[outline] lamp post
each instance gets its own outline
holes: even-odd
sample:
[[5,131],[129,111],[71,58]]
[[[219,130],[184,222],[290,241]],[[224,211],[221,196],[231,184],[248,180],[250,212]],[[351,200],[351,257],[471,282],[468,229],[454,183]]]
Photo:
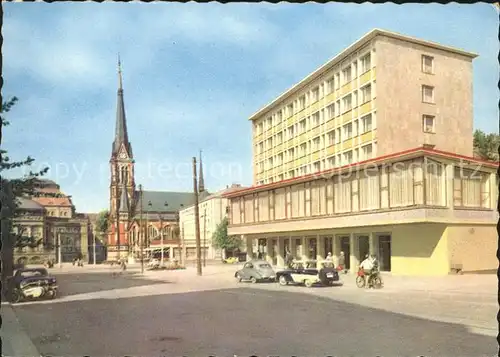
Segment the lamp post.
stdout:
[[150,200],[148,202],[148,208],[146,214],[146,235],[145,233],[146,241],[146,246],[149,247],[150,245],[149,228],[149,213],[152,206],[152,204]]

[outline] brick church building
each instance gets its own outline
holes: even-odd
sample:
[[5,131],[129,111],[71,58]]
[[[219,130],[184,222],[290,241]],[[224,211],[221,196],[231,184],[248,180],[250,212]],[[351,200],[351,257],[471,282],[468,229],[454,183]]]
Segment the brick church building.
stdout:
[[[111,152],[110,165],[111,176],[110,185],[110,224],[107,249],[109,261],[119,258],[125,258],[132,261],[140,256],[141,248],[146,253],[157,253],[163,248],[165,258],[172,258],[179,259],[182,252],[182,233],[179,228],[179,210],[194,204],[194,192],[148,191],[136,184],[134,176],[134,166],[135,162],[132,147],[128,136],[125,110],[121,66],[118,62],[118,76],[119,82],[117,94],[117,108],[115,134]],[[199,183],[200,200],[210,194],[205,190],[201,158],[200,156]]]

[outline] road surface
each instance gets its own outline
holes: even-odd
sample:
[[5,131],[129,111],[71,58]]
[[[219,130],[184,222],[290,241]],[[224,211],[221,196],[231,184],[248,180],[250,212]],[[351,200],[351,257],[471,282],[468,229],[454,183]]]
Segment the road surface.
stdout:
[[[139,279],[132,276],[113,277],[108,273],[57,275],[64,296],[54,302],[17,304],[14,309],[23,327],[42,355],[65,356],[188,356],[251,356],[326,356],[331,355],[354,356],[481,356],[498,354],[495,338],[472,333],[463,326],[426,320],[338,301],[311,293],[311,289],[298,288],[293,291],[263,288],[250,284],[238,284],[228,281],[212,283],[211,290],[201,287],[197,291],[183,292],[183,282]],[[322,295],[343,287],[318,288]]]

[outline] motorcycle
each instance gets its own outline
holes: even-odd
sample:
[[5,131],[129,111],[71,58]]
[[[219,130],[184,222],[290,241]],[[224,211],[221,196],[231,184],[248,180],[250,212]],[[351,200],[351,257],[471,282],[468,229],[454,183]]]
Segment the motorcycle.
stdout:
[[379,289],[383,287],[383,283],[379,270],[376,268],[372,269],[371,273],[369,275],[367,280],[365,277],[365,272],[363,268],[359,268],[358,271],[356,279],[356,284],[358,288],[364,288],[368,283],[368,288],[370,288]]

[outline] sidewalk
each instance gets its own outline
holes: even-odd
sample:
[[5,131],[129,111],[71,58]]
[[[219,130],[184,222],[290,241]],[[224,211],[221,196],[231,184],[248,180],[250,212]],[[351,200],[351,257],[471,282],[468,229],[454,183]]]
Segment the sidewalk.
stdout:
[[18,320],[10,304],[6,303],[2,303],[1,307],[2,323],[2,356],[9,357],[18,357],[23,356],[28,357],[36,357],[41,356],[29,337],[25,332]]

